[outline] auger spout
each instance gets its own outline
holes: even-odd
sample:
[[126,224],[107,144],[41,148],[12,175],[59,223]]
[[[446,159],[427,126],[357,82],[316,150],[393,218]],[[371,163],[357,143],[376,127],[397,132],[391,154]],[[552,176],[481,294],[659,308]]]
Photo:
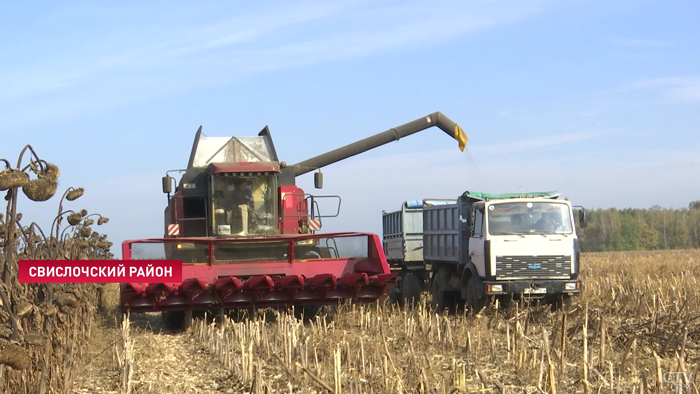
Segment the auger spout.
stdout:
[[458,141],[460,151],[463,151],[466,146],[468,139],[463,129],[456,123],[440,112],[438,111],[423,117],[345,146],[292,165],[294,175],[298,176],[359,154],[424,130],[434,126],[438,127],[451,137]]

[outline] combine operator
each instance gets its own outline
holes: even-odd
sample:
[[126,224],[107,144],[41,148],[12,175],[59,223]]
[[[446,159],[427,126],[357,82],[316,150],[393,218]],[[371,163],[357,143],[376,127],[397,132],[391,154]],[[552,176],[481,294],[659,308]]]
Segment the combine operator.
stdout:
[[247,235],[249,224],[249,212],[252,212],[254,205],[254,201],[251,189],[249,187],[250,181],[246,179],[239,179],[234,181],[235,189],[231,192],[229,201],[228,212],[232,213],[232,217],[228,222],[240,224],[241,231],[237,235]]
[[226,235],[247,235],[249,231],[251,215],[254,205],[254,201],[252,190],[248,187],[250,181],[243,178],[235,178],[229,177],[229,180],[225,181],[221,177],[215,181],[214,200],[218,233]]
[[250,205],[252,209],[253,200],[252,191],[248,186],[250,182],[245,179],[239,179],[235,185],[235,189],[231,192],[231,200],[234,206],[245,205]]

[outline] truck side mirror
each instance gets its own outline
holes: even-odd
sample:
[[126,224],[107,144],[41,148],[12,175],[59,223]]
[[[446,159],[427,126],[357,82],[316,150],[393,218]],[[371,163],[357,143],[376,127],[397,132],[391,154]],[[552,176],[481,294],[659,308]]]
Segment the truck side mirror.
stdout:
[[586,227],[586,218],[585,209],[581,208],[579,211],[579,221],[581,229]]
[[323,188],[323,175],[320,171],[314,174],[314,184],[316,189],[319,189]]
[[163,193],[167,193],[168,194],[172,193],[172,177],[166,175],[166,176],[162,178],[162,187]]

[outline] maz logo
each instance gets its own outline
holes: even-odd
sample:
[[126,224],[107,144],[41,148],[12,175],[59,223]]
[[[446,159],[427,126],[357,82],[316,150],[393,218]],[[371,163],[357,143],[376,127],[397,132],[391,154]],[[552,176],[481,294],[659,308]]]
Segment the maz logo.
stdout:
[[526,268],[530,269],[535,270],[543,268],[540,266],[542,265],[536,264],[538,263],[534,263],[530,265]]

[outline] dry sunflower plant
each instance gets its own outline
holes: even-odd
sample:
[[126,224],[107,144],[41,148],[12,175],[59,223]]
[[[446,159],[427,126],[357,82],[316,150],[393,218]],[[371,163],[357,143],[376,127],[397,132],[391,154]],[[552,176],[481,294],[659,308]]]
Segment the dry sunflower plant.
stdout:
[[57,165],[41,159],[30,145],[26,145],[20,153],[15,167],[6,159],[0,159],[5,168],[0,173],[0,192],[5,194],[6,208],[4,214],[0,213],[0,299],[0,322],[0,392],[30,392],[34,393],[57,392],[70,392],[74,372],[83,354],[89,334],[94,327],[101,284],[19,284],[18,277],[18,260],[53,260],[112,259],[108,237],[93,230],[93,226],[107,223],[108,219],[98,214],[89,215],[87,210],[64,209],[64,204],[78,200],[85,191],[81,188],[68,188],[58,201],[58,212],[47,232],[34,222],[25,225],[18,209],[19,196],[23,195],[32,203],[41,203],[51,200],[58,190],[60,171]]

